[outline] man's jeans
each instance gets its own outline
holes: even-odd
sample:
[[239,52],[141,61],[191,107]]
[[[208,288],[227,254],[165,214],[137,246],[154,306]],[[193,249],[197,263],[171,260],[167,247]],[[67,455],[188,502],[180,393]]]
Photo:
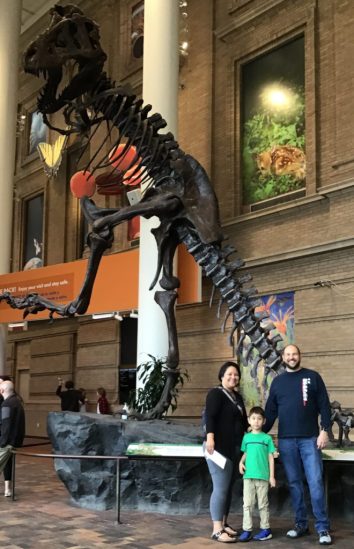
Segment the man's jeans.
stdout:
[[320,450],[317,449],[317,437],[310,437],[308,438],[282,438],[278,440],[280,457],[285,470],[289,485],[293,508],[295,512],[295,523],[302,527],[308,527],[307,512],[304,499],[303,472],[305,472],[306,479],[309,487],[313,513],[315,518],[315,525],[317,532],[329,530],[329,523],[326,505],[323,478],[323,465]]

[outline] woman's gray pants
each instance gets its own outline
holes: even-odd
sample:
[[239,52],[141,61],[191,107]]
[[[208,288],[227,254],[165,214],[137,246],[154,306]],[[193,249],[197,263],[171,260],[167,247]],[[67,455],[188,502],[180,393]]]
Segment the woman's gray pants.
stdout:
[[228,516],[231,503],[232,491],[233,486],[236,475],[236,463],[234,463],[227,457],[224,470],[209,459],[206,460],[207,464],[212,480],[213,488],[210,500],[210,512],[212,521],[223,521],[223,518]]

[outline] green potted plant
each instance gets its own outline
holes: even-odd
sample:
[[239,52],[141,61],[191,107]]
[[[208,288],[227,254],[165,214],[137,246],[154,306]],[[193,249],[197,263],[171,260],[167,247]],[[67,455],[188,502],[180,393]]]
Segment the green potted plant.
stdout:
[[[152,355],[148,354],[151,359],[143,363],[138,366],[137,371],[138,379],[144,386],[131,391],[127,403],[129,407],[140,414],[143,414],[151,410],[159,401],[166,382],[167,363],[165,358],[157,358]],[[173,413],[177,407],[177,401],[180,387],[184,385],[184,380],[189,380],[189,376],[187,370],[178,370],[176,374],[177,376],[177,382],[172,391],[171,400],[169,407]]]

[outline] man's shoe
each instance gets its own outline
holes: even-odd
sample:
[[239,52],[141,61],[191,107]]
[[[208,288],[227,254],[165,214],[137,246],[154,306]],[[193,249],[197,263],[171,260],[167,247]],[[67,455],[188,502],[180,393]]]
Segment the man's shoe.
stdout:
[[259,541],[264,541],[272,538],[272,533],[270,529],[261,529],[253,538],[254,540]]
[[328,531],[322,531],[320,532],[319,533],[319,543],[322,545],[329,545],[333,542],[332,541],[331,537]]
[[247,542],[251,540],[252,538],[252,532],[250,531],[243,531],[240,536],[239,535],[238,541],[243,542]]
[[289,530],[286,535],[288,538],[295,539],[309,534],[309,528],[307,527],[303,527],[297,524],[296,524],[294,528],[294,529]]

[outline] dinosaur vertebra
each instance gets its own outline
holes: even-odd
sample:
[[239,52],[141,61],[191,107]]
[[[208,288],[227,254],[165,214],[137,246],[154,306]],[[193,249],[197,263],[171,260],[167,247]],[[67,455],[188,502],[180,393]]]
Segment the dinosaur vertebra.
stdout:
[[[171,133],[161,134],[160,130],[167,125],[160,114],[149,115],[151,108],[126,89],[111,82],[102,71],[106,56],[100,47],[98,26],[73,5],[64,7],[55,6],[51,12],[52,18],[50,27],[29,46],[24,56],[25,71],[38,75],[43,74],[47,82],[38,100],[38,106],[47,124],[52,127],[46,115],[62,109],[69,130],[55,129],[62,133],[77,132],[92,136],[102,122],[109,123],[108,135],[92,157],[87,167],[94,171],[112,165],[113,160],[102,152],[108,138],[114,141],[113,151],[124,141],[121,159],[133,145],[137,153],[126,170],[134,166],[136,172],[141,171],[143,180],[150,181],[139,204],[118,209],[100,209],[87,196],[80,200],[84,215],[94,228],[88,237],[91,253],[85,280],[78,297],[66,306],[57,305],[36,294],[32,294],[20,299],[4,293],[1,297],[12,307],[24,309],[24,316],[46,309],[61,316],[72,316],[85,313],[88,307],[95,278],[102,254],[112,244],[114,227],[124,221],[140,215],[146,218],[157,215],[162,223],[153,231],[158,249],[158,266],[150,290],[159,281],[163,291],[155,292],[155,300],[164,311],[168,327],[169,339],[167,381],[160,403],[145,417],[161,417],[170,404],[172,390],[176,382],[179,357],[174,308],[179,280],[173,276],[172,262],[176,246],[182,241],[218,291],[232,318],[231,344],[236,328],[243,330],[237,350],[241,351],[245,335],[250,338],[248,359],[256,349],[257,357],[253,360],[251,373],[255,377],[258,363],[263,358],[266,370],[277,370],[281,361],[277,348],[278,338],[269,336],[273,326],[262,327],[261,319],[254,314],[256,303],[253,288],[243,290],[243,284],[251,279],[250,275],[237,272],[243,267],[243,260],[228,261],[234,250],[232,246],[222,247],[223,237],[220,224],[217,199],[205,170],[195,159],[181,150]],[[67,62],[75,62],[79,71],[58,97],[57,90]]]

